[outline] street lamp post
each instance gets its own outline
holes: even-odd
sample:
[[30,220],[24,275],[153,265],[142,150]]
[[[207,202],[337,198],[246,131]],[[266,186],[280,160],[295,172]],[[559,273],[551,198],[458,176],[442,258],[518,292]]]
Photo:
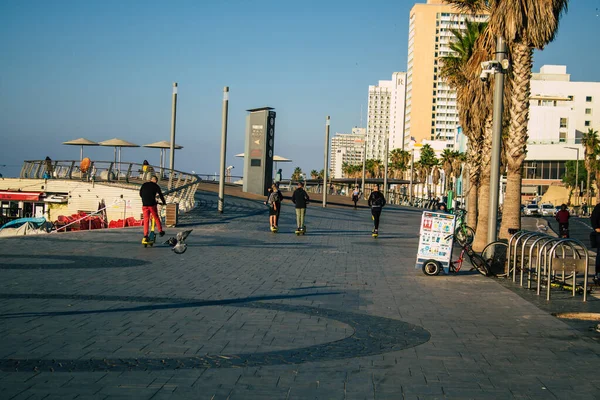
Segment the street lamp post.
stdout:
[[413,197],[413,183],[414,169],[413,171],[414,165],[414,147],[411,151],[411,165],[410,172],[409,191],[409,202],[412,207]]
[[[325,136],[324,157],[324,173],[323,179],[324,189],[327,184],[328,174],[329,164],[328,166],[329,147],[330,125],[330,116],[326,116],[326,132]],[[322,202],[322,206],[324,209],[327,205],[327,188],[323,192]]]
[[220,166],[219,173],[219,185],[218,208],[218,213],[223,213],[224,203],[224,187],[225,183],[226,163],[226,150],[227,136],[228,114],[229,86],[225,86],[223,90],[222,120],[222,127],[221,150]]
[[[581,149],[574,147],[564,147],[567,149],[576,150],[577,154],[576,169],[576,174],[575,187],[577,191],[579,181],[578,176],[579,157],[579,150]],[[577,196],[578,201],[579,200],[579,196]],[[579,201],[576,202],[579,203]],[[576,205],[578,205],[577,203]]]

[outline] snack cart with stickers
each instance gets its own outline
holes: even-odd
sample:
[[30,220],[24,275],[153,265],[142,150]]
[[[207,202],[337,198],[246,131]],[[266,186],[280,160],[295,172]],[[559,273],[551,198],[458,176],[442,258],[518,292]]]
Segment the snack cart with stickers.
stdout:
[[422,215],[422,219],[420,229],[420,237],[415,269],[422,269],[427,262],[438,262],[442,267],[444,272],[448,274],[452,255],[453,243],[453,235],[455,227],[455,215],[442,212],[424,211]]

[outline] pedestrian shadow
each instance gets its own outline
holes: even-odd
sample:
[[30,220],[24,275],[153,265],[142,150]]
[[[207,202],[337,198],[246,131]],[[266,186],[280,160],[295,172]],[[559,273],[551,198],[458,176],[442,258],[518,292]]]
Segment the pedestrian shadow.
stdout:
[[[150,264],[146,260],[111,257],[105,257],[85,255],[78,256],[72,255],[54,255],[44,254],[40,255],[30,254],[3,254],[0,269],[37,270],[46,269],[85,269],[108,268],[124,268],[140,266]],[[25,260],[38,259],[40,263],[26,263],[11,261],[11,259],[21,259]],[[58,261],[55,263],[48,263],[48,261]]]
[[18,318],[72,316],[81,315],[108,314],[130,312],[139,312],[193,308],[213,306],[242,306],[243,304],[261,301],[294,299],[321,296],[327,296],[345,294],[341,291],[299,294],[273,295],[254,296],[219,300],[200,300],[185,298],[168,298],[132,296],[71,295],[51,294],[0,294],[0,298],[5,299],[41,299],[64,300],[97,301],[124,302],[136,302],[165,303],[131,307],[98,309],[48,312],[30,312],[10,313],[0,314],[0,319],[14,319]]

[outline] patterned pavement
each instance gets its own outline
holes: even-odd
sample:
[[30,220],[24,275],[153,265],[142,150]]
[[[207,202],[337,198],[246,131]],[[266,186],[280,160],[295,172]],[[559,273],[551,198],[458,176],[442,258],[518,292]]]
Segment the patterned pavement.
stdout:
[[[269,232],[267,209],[259,200],[228,198],[224,215],[217,214],[215,193],[199,193],[200,206],[181,220],[181,227],[167,232],[193,228],[186,254],[176,255],[166,246],[142,248],[140,228],[5,239],[0,242],[0,389],[6,399],[404,399],[597,399],[600,388],[597,371],[600,360],[599,336],[551,316],[551,306],[544,307],[495,279],[467,272],[454,276],[427,277],[414,268],[420,210],[385,207],[378,240],[370,237],[371,222],[369,210],[310,205],[307,214],[307,236],[294,235],[294,212],[288,201],[283,207],[279,234]],[[581,310],[580,297],[564,303],[573,310]],[[599,301],[594,297],[586,307],[597,310]]]

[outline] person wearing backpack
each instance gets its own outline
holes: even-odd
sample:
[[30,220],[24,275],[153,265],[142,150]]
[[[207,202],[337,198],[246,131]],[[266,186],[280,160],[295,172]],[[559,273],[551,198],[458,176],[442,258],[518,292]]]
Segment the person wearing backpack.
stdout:
[[280,203],[279,198],[279,191],[274,183],[270,189],[269,187],[269,196],[267,202],[266,202],[269,207],[269,215],[270,229],[273,233],[278,231],[277,220]]
[[296,233],[305,233],[305,224],[304,224],[306,209],[307,204],[310,199],[303,187],[304,186],[302,182],[298,182],[297,187],[292,195],[292,201],[295,205],[296,213],[297,225],[298,227]]
[[280,190],[279,189],[279,185],[280,184],[276,183],[273,185],[275,186],[274,191],[275,189],[278,195],[278,198],[276,206],[276,226],[278,226],[281,208],[281,204],[283,200],[283,196]]
[[378,230],[382,208],[386,205],[386,200],[383,195],[379,190],[380,186],[381,185],[377,184],[374,189],[371,193],[368,200],[368,204],[371,208],[372,216],[373,221],[374,219],[374,228],[372,232],[374,235],[378,235]]

